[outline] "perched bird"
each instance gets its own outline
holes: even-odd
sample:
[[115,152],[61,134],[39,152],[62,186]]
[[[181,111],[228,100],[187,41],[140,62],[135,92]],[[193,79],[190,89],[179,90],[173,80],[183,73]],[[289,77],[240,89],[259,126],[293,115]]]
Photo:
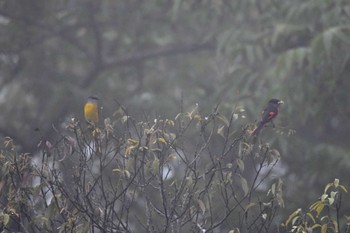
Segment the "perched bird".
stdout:
[[283,101],[276,99],[270,99],[265,109],[263,110],[261,119],[258,124],[256,128],[253,130],[252,134],[253,136],[257,136],[262,128],[269,122],[270,122],[274,125],[272,121],[278,114],[278,109],[280,104],[283,104]]
[[84,107],[84,116],[86,121],[88,122],[96,125],[99,121],[99,115],[98,102],[99,98],[95,96],[91,96],[89,97],[88,97],[87,101]]

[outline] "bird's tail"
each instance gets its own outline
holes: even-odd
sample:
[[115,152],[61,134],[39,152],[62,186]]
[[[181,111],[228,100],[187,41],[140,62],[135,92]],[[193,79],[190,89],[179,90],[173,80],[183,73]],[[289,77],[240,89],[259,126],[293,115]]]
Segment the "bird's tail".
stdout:
[[264,124],[260,122],[254,130],[253,129],[252,136],[258,136],[258,134],[259,134],[261,129],[262,129]]

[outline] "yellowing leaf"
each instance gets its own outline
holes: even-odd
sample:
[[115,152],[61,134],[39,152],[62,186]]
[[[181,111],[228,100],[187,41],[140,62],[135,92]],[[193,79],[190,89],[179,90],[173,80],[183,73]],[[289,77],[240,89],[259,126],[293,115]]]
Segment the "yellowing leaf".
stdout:
[[201,119],[201,115],[197,114],[193,116],[194,120],[200,121]]
[[163,138],[158,138],[158,141],[163,143],[166,144],[167,144],[166,140]]
[[293,218],[301,213],[301,209],[300,208],[298,209],[291,214],[288,218],[285,223],[285,224],[287,227],[289,223]]
[[313,216],[309,211],[307,214],[307,215],[313,222],[314,224],[316,222],[315,218]]
[[323,202],[321,201],[316,201],[316,202],[312,204],[309,208],[311,210],[315,210],[317,206],[321,203]]
[[311,229],[320,228],[321,228],[321,225],[319,224],[314,224],[311,228]]
[[127,147],[125,151],[125,155],[126,157],[129,156],[134,148],[135,147],[129,146],[131,147]]
[[128,139],[127,142],[129,145],[134,146],[138,146],[139,141],[134,139]]
[[348,192],[345,186],[341,185],[338,186],[343,190],[343,191],[347,193]]
[[316,207],[315,211],[316,209],[317,215],[316,216],[318,217],[320,213],[321,213],[324,208],[325,205],[322,203],[321,203]]
[[321,228],[321,233],[327,233],[327,224],[323,224]]

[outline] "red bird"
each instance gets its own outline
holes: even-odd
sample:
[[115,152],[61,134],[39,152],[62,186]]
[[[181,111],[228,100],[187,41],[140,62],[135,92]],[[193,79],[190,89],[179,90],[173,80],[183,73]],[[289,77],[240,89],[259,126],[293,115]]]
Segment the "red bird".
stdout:
[[256,128],[253,130],[252,135],[257,136],[262,128],[269,122],[270,122],[274,125],[272,121],[278,114],[278,108],[280,104],[283,104],[283,101],[276,99],[270,99],[266,107],[263,111],[261,119],[258,124]]

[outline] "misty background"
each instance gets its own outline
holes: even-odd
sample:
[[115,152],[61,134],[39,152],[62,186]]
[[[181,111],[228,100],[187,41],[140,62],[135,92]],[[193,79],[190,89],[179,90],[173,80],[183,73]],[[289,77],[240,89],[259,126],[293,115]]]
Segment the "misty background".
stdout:
[[[168,1],[153,0],[147,1],[117,1],[113,0],[93,1],[79,0],[44,1],[34,0],[28,1],[0,1],[0,135],[12,137],[23,152],[36,154],[38,142],[43,138],[54,141],[57,134],[53,127],[63,130],[64,122],[73,117],[83,120],[82,111],[86,98],[90,95],[97,95],[101,100],[103,118],[111,116],[119,107],[118,103],[123,104],[136,119],[173,118],[180,112],[191,110],[198,102],[199,112],[204,115],[209,113],[219,104],[221,110],[229,115],[235,107],[242,106],[245,110],[244,124],[254,124],[259,118],[262,110],[269,98],[279,98],[285,102],[275,123],[276,129],[267,129],[262,132],[261,139],[275,146],[281,154],[280,168],[283,176],[285,196],[285,207],[287,214],[299,207],[307,208],[310,201],[318,198],[325,185],[337,178],[348,187],[349,183],[350,81],[350,3],[344,0],[324,1],[317,0],[277,1],[270,0]],[[344,210],[349,212],[350,205]],[[292,135],[287,133],[296,130]]]

